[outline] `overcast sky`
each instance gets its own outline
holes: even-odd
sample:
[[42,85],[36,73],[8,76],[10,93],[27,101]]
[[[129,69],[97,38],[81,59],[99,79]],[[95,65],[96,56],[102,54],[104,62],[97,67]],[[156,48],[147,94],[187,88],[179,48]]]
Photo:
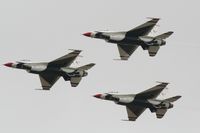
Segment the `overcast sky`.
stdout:
[[[76,133],[85,132],[89,133],[93,132],[98,133],[104,132],[127,133],[137,132],[138,133],[165,133],[176,132],[178,133],[199,132],[200,109],[199,98],[200,89],[199,85],[200,81],[200,44],[199,33],[200,29],[199,0],[166,0],[168,1],[154,0],[149,1],[143,0],[126,0],[122,1],[118,0],[52,0],[5,0],[0,2],[0,64],[12,61],[18,61],[24,59],[29,59],[34,62],[45,61],[50,61],[70,52],[68,49],[82,49],[83,58],[78,58],[78,63],[74,63],[73,66],[78,66],[93,62],[97,65],[89,71],[89,75],[82,80],[78,87],[72,88],[69,82],[65,82],[62,78],[54,85],[50,91],[39,91],[34,89],[41,88],[39,79],[37,75],[29,74],[27,72],[8,68],[2,65],[0,67],[1,78],[0,83],[1,87],[0,92],[0,132],[5,133],[64,133],[69,132]],[[116,45],[107,43],[102,40],[93,39],[82,36],[82,33],[89,31],[102,30],[129,30],[147,21],[146,17],[157,17],[161,18],[159,25],[151,35],[156,35],[168,31],[174,31],[173,35],[167,39],[167,45],[162,47],[156,56],[152,58],[148,56],[148,52],[138,48],[128,61],[114,61],[113,59],[119,58],[118,50]],[[120,119],[127,119],[126,109],[122,106],[116,105],[112,102],[96,99],[92,97],[93,94],[114,91],[121,93],[137,93],[156,85],[156,81],[163,81],[170,82],[168,88],[160,98],[165,98],[176,95],[180,95],[184,96],[180,100],[176,102],[174,108],[168,111],[162,120],[158,120],[154,114],[147,110],[138,118],[136,122],[125,122]]]

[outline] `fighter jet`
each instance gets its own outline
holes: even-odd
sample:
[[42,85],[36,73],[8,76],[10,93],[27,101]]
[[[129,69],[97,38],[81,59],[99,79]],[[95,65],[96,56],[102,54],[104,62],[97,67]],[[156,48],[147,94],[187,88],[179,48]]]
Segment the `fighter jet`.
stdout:
[[83,77],[87,76],[88,74],[86,71],[91,68],[96,64],[92,63],[76,68],[74,68],[70,67],[70,66],[79,55],[81,51],[82,50],[72,50],[74,51],[61,57],[57,59],[50,62],[32,63],[16,62],[18,63],[8,63],[4,64],[5,66],[14,68],[23,69],[30,73],[37,74],[39,74],[40,79],[43,90],[50,90],[50,89],[60,77],[63,77],[65,81],[70,81],[72,87],[76,87],[78,85],[82,78]]
[[152,113],[156,113],[157,118],[161,118],[164,116],[168,109],[173,108],[173,104],[171,104],[180,98],[182,97],[180,96],[176,96],[162,100],[159,100],[155,98],[164,90],[164,88],[169,84],[164,82],[163,82],[145,91],[141,92],[137,94],[131,94],[123,95],[104,93],[106,94],[97,94],[93,96],[100,99],[114,101],[116,104],[126,106],[126,108],[128,116],[128,121],[136,121],[137,118],[144,112],[146,108],[149,108]]
[[142,50],[148,50],[150,56],[152,56],[152,57],[156,55],[161,45],[162,46],[166,44],[166,43],[165,39],[169,37],[173,32],[171,31],[165,33],[154,37],[148,35],[157,23],[159,20],[159,18],[152,18],[151,20],[135,28],[128,31],[114,32],[106,31],[102,31],[88,32],[83,34],[83,35],[88,37],[100,39],[104,39],[107,42],[111,43],[115,43],[117,44],[121,60],[128,60],[128,59],[136,49],[140,46],[144,49]]

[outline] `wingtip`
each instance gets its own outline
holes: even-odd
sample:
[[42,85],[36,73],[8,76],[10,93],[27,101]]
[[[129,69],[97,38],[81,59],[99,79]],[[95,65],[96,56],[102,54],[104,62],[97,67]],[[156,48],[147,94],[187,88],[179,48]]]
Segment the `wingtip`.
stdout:
[[122,121],[131,122],[135,122],[136,120],[123,119],[120,120]]
[[112,59],[115,61],[127,61],[129,59],[122,59],[116,58],[118,59]]
[[43,91],[50,91],[50,89],[47,89],[37,88],[34,90]]
[[74,52],[82,52],[82,50],[72,49],[67,49]]
[[128,60],[130,56],[120,56],[120,59],[124,61],[127,61]]
[[178,95],[177,97],[176,95],[177,99],[179,99],[183,96]]
[[169,82],[157,81],[156,82],[156,83],[169,84],[171,84]]
[[96,65],[95,63],[90,63],[89,65],[92,67]]
[[155,20],[159,21],[157,20],[161,20],[161,18],[155,17],[146,17],[148,19]]

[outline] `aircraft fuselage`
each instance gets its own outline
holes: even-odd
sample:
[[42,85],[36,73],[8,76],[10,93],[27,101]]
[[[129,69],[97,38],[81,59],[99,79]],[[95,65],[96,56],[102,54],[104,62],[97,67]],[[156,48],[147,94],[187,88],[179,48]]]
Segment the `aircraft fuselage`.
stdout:
[[87,76],[87,72],[85,71],[76,71],[76,69],[75,68],[67,67],[60,67],[52,66],[48,66],[48,63],[18,63],[14,64],[14,62],[11,67],[19,69],[21,69],[25,70],[30,73],[35,74],[50,73],[55,74],[61,76],[62,76],[66,79],[70,78],[71,77],[82,77]]

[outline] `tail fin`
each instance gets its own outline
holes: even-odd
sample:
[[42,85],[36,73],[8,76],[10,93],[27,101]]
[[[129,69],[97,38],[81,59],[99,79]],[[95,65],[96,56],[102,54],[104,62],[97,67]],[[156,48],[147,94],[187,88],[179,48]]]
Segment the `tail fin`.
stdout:
[[172,35],[174,33],[171,31],[164,33],[155,37],[155,38],[160,39],[165,39]]
[[180,96],[176,96],[169,98],[162,101],[172,102],[175,102],[176,101],[180,98],[182,97]]
[[88,70],[92,68],[95,64],[96,63],[91,63],[77,68],[79,70]]

